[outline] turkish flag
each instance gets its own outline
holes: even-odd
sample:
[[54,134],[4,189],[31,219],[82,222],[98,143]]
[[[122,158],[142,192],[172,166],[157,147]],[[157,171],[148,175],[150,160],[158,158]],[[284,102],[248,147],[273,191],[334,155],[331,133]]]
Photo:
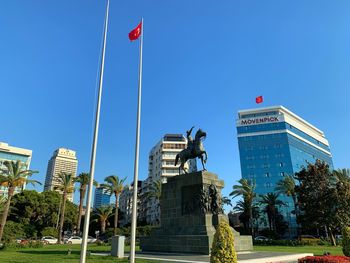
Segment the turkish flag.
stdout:
[[257,104],[259,104],[263,102],[263,96],[257,96],[259,97],[255,97],[257,98],[255,99]]
[[138,26],[129,33],[129,39],[132,41],[137,40],[141,34],[141,32],[142,22],[140,22]]

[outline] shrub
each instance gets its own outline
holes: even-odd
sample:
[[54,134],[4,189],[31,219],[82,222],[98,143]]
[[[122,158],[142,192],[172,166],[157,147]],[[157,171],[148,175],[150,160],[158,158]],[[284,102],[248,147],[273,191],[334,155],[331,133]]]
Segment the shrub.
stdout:
[[233,233],[228,223],[224,221],[222,221],[217,227],[216,233],[215,233],[211,251],[210,262],[213,263],[225,263],[229,262],[231,263],[235,263],[237,262],[237,258],[236,253],[234,247],[234,238]]
[[350,227],[344,227],[342,231],[342,243],[343,249],[342,249],[345,256],[350,256]]
[[58,229],[57,229],[53,227],[45,227],[41,232],[41,236],[52,236],[56,238],[58,237]]
[[302,245],[300,241],[296,240],[255,240],[253,241],[254,245],[258,245],[275,246],[300,246]]
[[4,229],[3,238],[2,238],[5,243],[7,243],[11,241],[16,239],[18,237],[25,237],[26,235],[24,230],[24,226],[22,224],[11,221],[7,221]]
[[300,259],[298,259],[298,263],[348,263],[350,260],[350,258],[345,256],[308,256]]

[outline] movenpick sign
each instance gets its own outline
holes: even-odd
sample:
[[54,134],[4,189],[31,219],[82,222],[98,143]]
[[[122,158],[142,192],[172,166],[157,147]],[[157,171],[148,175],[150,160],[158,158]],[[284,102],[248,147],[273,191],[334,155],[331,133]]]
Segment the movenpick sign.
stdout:
[[280,122],[284,121],[284,120],[283,116],[279,115],[274,115],[270,116],[262,116],[250,118],[239,119],[238,122],[238,126],[244,126],[261,124],[274,123]]

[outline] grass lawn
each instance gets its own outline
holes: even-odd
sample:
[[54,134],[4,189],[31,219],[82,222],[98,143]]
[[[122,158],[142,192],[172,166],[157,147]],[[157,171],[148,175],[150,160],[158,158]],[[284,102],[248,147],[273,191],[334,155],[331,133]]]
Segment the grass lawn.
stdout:
[[[80,245],[47,245],[42,248],[24,248],[18,249],[12,248],[8,248],[4,250],[0,250],[0,262],[13,263],[27,263],[25,262],[34,263],[75,263],[79,262],[80,254]],[[125,263],[129,261],[126,259],[118,260],[117,258],[109,256],[87,256],[87,263],[105,263],[112,262]],[[92,252],[110,252],[110,246],[99,246],[92,244],[87,247]],[[139,263],[150,263],[153,261],[141,260],[137,259],[136,262]],[[67,255],[68,248],[72,250],[71,255]],[[129,247],[125,247],[125,251],[129,251]]]
[[257,251],[281,252],[300,253],[312,253],[315,255],[323,255],[324,252],[328,252],[332,255],[343,255],[342,248],[343,247],[337,246],[338,247],[328,246],[298,246],[294,247],[286,246],[254,246],[254,250]]

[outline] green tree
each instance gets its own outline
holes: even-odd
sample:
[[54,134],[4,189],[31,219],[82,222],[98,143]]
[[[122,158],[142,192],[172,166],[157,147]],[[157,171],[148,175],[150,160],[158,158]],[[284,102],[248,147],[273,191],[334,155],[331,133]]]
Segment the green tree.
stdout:
[[4,164],[7,170],[0,171],[0,186],[7,188],[7,192],[8,194],[6,202],[3,210],[0,227],[0,241],[1,241],[3,233],[10,207],[12,197],[13,197],[16,188],[22,188],[26,184],[30,183],[34,185],[36,183],[40,184],[38,181],[29,179],[27,178],[38,172],[31,170],[27,170],[25,166],[22,162],[18,160],[19,161],[5,161]]
[[[90,179],[89,173],[80,173],[74,180],[75,182],[80,184],[79,191],[80,195],[78,215],[77,226],[77,230],[80,234],[81,219],[82,217],[83,203],[85,198],[87,187],[89,183],[89,179]],[[97,183],[94,179],[93,185],[97,186]]]
[[52,236],[56,238],[58,238],[58,230],[54,227],[45,227],[41,232],[41,236]]
[[342,229],[342,233],[343,237],[342,242],[343,249],[342,249],[345,256],[350,256],[350,227],[347,227],[347,226]]
[[23,224],[14,222],[10,220],[9,219],[6,223],[3,234],[3,240],[6,242],[10,242],[19,237],[23,237],[22,238],[26,237],[26,235]]
[[[239,219],[243,224],[243,226],[245,230],[249,230],[250,228],[249,224],[250,214],[250,203],[248,203],[243,199],[244,200],[239,200],[236,204],[236,206],[232,210],[240,213],[239,218]],[[252,218],[256,220],[259,216],[259,208],[255,205],[253,205],[252,210]]]
[[254,235],[253,213],[253,206],[254,200],[256,196],[255,189],[255,183],[249,180],[241,178],[238,182],[239,184],[233,186],[233,190],[229,195],[233,198],[238,196],[242,196],[245,204],[246,205],[248,206],[249,214],[249,225],[251,230],[251,234]]
[[57,175],[57,180],[58,184],[53,188],[62,192],[62,199],[60,213],[60,219],[59,230],[58,243],[60,244],[62,240],[63,226],[64,226],[65,210],[68,193],[69,194],[74,192],[74,177],[71,173],[61,172]]
[[153,198],[158,201],[158,205],[160,203],[160,199],[162,194],[162,181],[160,178],[159,180],[153,181],[150,187],[148,192],[146,194],[147,198]]
[[297,216],[298,214],[297,199],[296,195],[295,186],[296,186],[294,177],[289,175],[288,175],[278,182],[275,188],[275,191],[279,194],[284,194],[292,198],[294,206],[294,212]]
[[[42,230],[47,227],[55,227],[58,219],[58,208],[60,204],[61,195],[55,191],[47,191],[40,193],[33,190],[25,190],[20,193],[13,196],[11,203],[11,213],[9,213],[8,219],[21,224],[24,225],[27,236],[32,237],[30,233],[42,233]],[[76,205],[67,200],[65,210],[64,229],[72,229],[73,224],[75,224],[78,214]]]
[[324,162],[318,160],[313,164],[308,164],[307,167],[296,173],[296,177],[299,181],[299,183],[296,187],[296,191],[299,204],[300,212],[298,219],[305,230],[326,229],[333,244],[336,245],[336,241],[334,237],[334,231],[342,228],[350,223],[350,193],[350,183],[348,171],[346,169],[334,171],[330,171],[329,165]]
[[100,222],[100,226],[101,234],[105,233],[106,228],[106,224],[109,217],[113,215],[113,207],[111,206],[101,206],[103,207],[96,208],[94,211],[94,216],[98,218],[94,221],[96,221],[96,220]]
[[102,187],[107,190],[110,194],[114,194],[115,196],[115,206],[114,225],[114,234],[117,235],[118,221],[118,216],[119,200],[119,196],[123,189],[123,184],[126,179],[127,178],[121,179],[116,175],[113,175],[106,177],[104,181],[106,182],[105,184],[101,184],[101,188]]
[[260,204],[265,206],[263,210],[267,215],[269,224],[269,229],[273,231],[277,232],[276,222],[276,218],[278,214],[278,208],[276,207],[281,206],[285,204],[280,200],[278,198],[279,195],[275,193],[268,193],[268,194],[260,196],[260,198],[261,198],[259,202]]

